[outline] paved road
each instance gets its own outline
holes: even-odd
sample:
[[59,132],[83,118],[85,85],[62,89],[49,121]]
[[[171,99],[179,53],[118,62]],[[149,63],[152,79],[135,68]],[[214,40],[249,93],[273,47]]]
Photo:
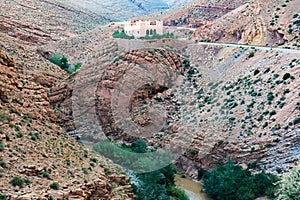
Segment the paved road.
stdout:
[[196,31],[196,28],[180,27],[176,27],[176,29],[183,30],[185,30]]
[[[269,47],[258,46],[248,45],[233,44],[221,43],[202,42],[198,42],[197,44],[210,45],[217,46],[232,47],[236,47],[251,48],[251,47],[256,49],[263,50],[271,50],[271,48]],[[300,54],[300,50],[296,50],[280,48],[272,48],[272,51],[278,51],[286,53],[291,53]]]

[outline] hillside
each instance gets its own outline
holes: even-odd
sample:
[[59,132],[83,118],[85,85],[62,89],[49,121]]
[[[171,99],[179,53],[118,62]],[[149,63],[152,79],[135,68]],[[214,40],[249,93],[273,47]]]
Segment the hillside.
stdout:
[[101,2],[93,0],[79,0],[75,1],[67,0],[49,0],[27,1],[16,0],[12,1],[5,0],[0,2],[0,22],[1,34],[8,35],[18,39],[21,42],[28,45],[36,46],[45,44],[54,41],[59,41],[67,38],[76,36],[78,34],[92,30],[98,26],[101,25],[107,24],[112,21],[120,21],[158,11],[164,10],[179,4],[189,2],[185,0],[173,2],[164,0],[148,1],[143,0],[141,1],[122,1],[118,0],[110,1],[101,1]]
[[215,19],[219,18],[233,10],[237,8],[247,1],[241,0],[228,1],[226,0],[221,1],[213,0],[209,1],[199,0],[195,0],[190,3],[161,12],[154,13],[146,16],[140,17],[145,19],[156,19],[158,18],[164,21],[165,25],[172,26],[188,26],[197,27],[202,26]]
[[26,4],[22,1],[17,0],[15,1],[8,1],[1,1],[0,20],[1,34],[8,35],[18,39],[22,43],[36,46],[53,41],[58,41],[62,39],[74,36],[79,33],[85,32],[89,30],[94,29],[97,25],[109,22],[111,19],[105,17],[96,13],[92,13],[87,10],[77,9],[67,4],[57,2],[51,0],[27,1]]
[[70,199],[79,198],[85,199],[96,198],[104,199],[125,198],[132,198],[131,187],[129,184],[129,180],[125,175],[121,174],[121,170],[102,157],[93,155],[84,147],[78,143],[75,139],[70,137],[56,122],[57,118],[54,111],[50,105],[50,101],[48,96],[51,87],[59,80],[68,77],[65,73],[56,66],[45,60],[34,52],[8,38],[1,38],[0,65],[1,76],[0,81],[0,158],[1,162],[0,171],[0,193],[12,199],[52,198],[61,199],[66,198]]
[[242,0],[228,1],[208,1],[196,0],[186,5],[141,17],[139,19],[160,19],[164,20],[164,24],[168,26],[189,26],[197,29],[190,38],[194,40],[230,43],[249,44],[267,46],[280,46],[280,47],[297,49],[299,46],[299,0],[284,0],[268,1],[256,0],[251,2]]
[[192,38],[199,40],[209,40],[217,42],[234,43],[259,45],[268,46],[268,45],[279,46],[290,48],[299,48],[299,32],[298,13],[300,12],[299,7],[299,0],[291,1],[285,1],[281,0],[273,1],[263,1],[257,0],[243,5],[223,16],[201,27],[193,34]]

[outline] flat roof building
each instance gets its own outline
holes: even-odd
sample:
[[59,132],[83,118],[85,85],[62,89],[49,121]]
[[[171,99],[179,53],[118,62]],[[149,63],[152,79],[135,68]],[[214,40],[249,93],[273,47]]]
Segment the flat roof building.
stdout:
[[157,34],[163,35],[163,21],[155,20],[157,21],[145,21],[139,20],[137,21],[128,21],[124,23],[124,30],[127,35],[133,36],[136,38],[154,35]]

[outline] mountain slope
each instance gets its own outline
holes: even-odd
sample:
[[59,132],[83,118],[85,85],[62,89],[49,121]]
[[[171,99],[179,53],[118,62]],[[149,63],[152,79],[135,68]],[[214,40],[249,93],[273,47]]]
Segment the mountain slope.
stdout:
[[85,9],[97,14],[104,16],[109,16],[112,20],[117,21],[125,20],[139,16],[148,14],[159,11],[162,11],[184,3],[190,2],[192,0],[171,1],[173,0],[100,0],[102,1],[94,0],[77,0],[73,1],[69,0],[58,0],[59,2],[70,5],[74,6],[81,9]]
[[299,23],[297,23],[298,18],[298,14],[300,11],[299,6],[300,0],[290,1],[277,0],[275,1],[265,1],[257,0],[241,6],[222,17],[217,19],[198,29],[191,38],[201,40],[208,40],[220,42],[237,43],[245,44],[246,43],[257,45],[276,45],[276,46],[285,44],[286,47],[293,48],[297,48],[299,45]]
[[129,184],[129,180],[125,175],[121,174],[119,169],[104,158],[99,156],[93,155],[73,138],[70,137],[56,122],[57,118],[50,104],[48,95],[51,87],[59,80],[68,77],[61,69],[42,58],[33,51],[21,46],[13,40],[8,37],[2,37],[0,43],[0,155],[0,194],[12,199],[53,198],[57,199],[70,198],[77,198],[88,199],[93,198],[102,199],[125,198],[132,199],[131,187]]

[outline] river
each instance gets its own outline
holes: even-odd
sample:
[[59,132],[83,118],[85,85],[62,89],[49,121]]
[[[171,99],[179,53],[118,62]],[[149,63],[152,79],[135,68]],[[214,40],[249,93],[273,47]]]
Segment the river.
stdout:
[[207,196],[204,192],[200,192],[202,188],[202,185],[199,183],[194,181],[189,178],[183,178],[179,175],[176,175],[176,185],[184,189],[186,193],[190,199],[191,200],[213,200]]

